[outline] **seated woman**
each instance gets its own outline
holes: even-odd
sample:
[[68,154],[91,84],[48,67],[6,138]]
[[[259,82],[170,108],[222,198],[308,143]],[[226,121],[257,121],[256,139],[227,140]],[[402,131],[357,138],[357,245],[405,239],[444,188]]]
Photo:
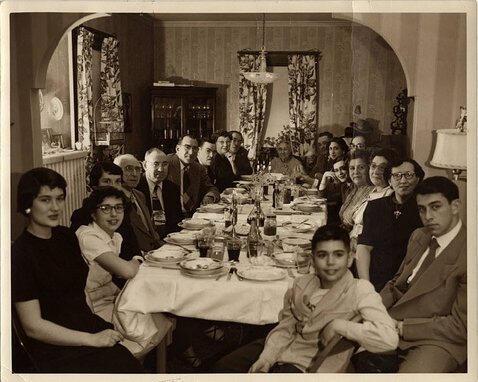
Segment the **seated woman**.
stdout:
[[[339,212],[339,216],[343,227],[350,231],[351,231],[354,225],[354,216],[360,208],[367,200],[373,188],[369,183],[368,174],[368,157],[366,152],[361,150],[357,150],[352,153],[349,153],[348,162],[349,176],[353,184],[352,188],[345,199]],[[355,249],[355,247],[353,243],[353,253]]]
[[309,176],[305,174],[300,175],[300,180],[306,184],[310,184],[312,188],[317,187],[321,181],[325,171],[331,171],[333,168],[333,164],[341,157],[346,157],[349,150],[349,148],[347,144],[343,138],[335,137],[330,140],[327,147],[328,155],[325,161],[323,161],[321,165],[314,170],[313,176]]
[[[326,346],[336,334],[343,336],[358,343],[368,351],[376,353],[394,350],[398,344],[398,336],[394,321],[388,314],[379,294],[375,292],[373,286],[364,280],[355,279],[348,269],[353,261],[350,252],[348,231],[333,225],[326,225],[317,230],[312,239],[312,256],[315,274],[303,276],[295,279],[292,288],[285,293],[284,307],[279,316],[279,323],[268,335],[264,344],[263,340],[253,342],[237,350],[218,361],[214,367],[214,372],[243,372],[300,373],[305,372],[311,366],[320,346]],[[328,356],[319,368],[317,372],[345,372],[352,350],[348,349]],[[360,315],[363,322],[359,323],[350,321],[355,315]]]
[[345,159],[341,157],[338,157],[333,164],[333,170],[325,172],[322,177],[321,182],[318,188],[319,196],[327,199],[327,212],[328,214],[327,219],[329,223],[336,224],[340,223],[339,215],[338,214],[343,202],[352,188],[353,184],[350,180],[348,174],[348,165]]
[[369,170],[369,175],[371,182],[374,187],[370,193],[367,201],[363,203],[354,215],[354,225],[350,234],[351,239],[356,243],[358,236],[361,234],[363,226],[363,215],[369,201],[391,195],[393,190],[384,178],[384,170],[389,162],[390,163],[394,160],[396,155],[393,150],[384,148],[386,149],[379,149],[370,156],[371,162]]
[[89,269],[82,259],[77,239],[68,228],[59,226],[59,221],[65,202],[66,181],[61,175],[48,168],[36,168],[24,173],[19,182],[17,195],[18,211],[28,217],[27,227],[12,246],[11,270],[12,280],[12,300],[20,322],[28,338],[28,347],[40,372],[49,373],[142,373],[141,366],[126,348],[117,343],[122,340],[121,334],[114,330],[112,325],[93,313],[86,304],[84,290]]

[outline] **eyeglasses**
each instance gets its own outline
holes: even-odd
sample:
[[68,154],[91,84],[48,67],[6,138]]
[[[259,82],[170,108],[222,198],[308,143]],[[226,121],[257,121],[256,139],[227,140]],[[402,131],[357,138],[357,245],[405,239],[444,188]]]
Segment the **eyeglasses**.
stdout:
[[106,204],[102,204],[97,207],[97,209],[101,210],[104,214],[108,214],[111,213],[112,209],[114,209],[116,213],[120,213],[124,212],[124,206],[123,204],[111,205]]
[[134,172],[141,173],[142,171],[142,167],[138,166],[128,165],[124,168],[125,171],[133,173]]
[[406,180],[409,180],[415,177],[416,174],[413,172],[408,172],[410,171],[403,173],[397,172],[399,173],[392,173],[391,175],[394,180],[399,181],[403,178],[401,177],[405,177]]

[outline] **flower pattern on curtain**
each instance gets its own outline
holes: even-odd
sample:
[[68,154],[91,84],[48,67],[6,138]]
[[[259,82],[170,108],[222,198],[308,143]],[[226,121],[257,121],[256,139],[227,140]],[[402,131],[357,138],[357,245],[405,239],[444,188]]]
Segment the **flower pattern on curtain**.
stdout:
[[282,132],[290,138],[294,153],[303,157],[315,139],[318,123],[317,107],[318,101],[318,56],[305,54],[288,55],[288,80],[289,102],[289,127]]
[[240,70],[239,87],[239,117],[240,129],[244,138],[244,146],[249,149],[249,158],[252,159],[256,157],[257,150],[263,135],[262,130],[264,123],[267,90],[265,84],[258,84],[248,81],[242,73],[252,71],[258,71],[260,64],[260,56],[256,54],[238,54]]
[[90,132],[93,124],[92,84],[92,76],[91,72],[92,64],[92,47],[94,35],[84,28],[80,27],[77,40],[77,113],[78,137],[79,149],[88,150],[91,146]]

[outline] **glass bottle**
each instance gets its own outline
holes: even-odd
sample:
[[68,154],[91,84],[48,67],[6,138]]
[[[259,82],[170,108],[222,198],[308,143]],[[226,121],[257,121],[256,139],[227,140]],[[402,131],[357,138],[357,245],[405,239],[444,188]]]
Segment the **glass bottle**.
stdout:
[[256,219],[258,227],[263,227],[264,225],[265,216],[262,210],[261,205],[260,199],[259,198],[255,200],[255,207]]
[[247,239],[247,251],[248,257],[257,257],[259,253],[259,248],[261,243],[261,237],[260,232],[257,226],[256,221],[254,218],[251,223],[251,225],[249,233]]
[[224,220],[225,228],[227,228],[232,225],[232,206],[230,207],[226,207],[224,210]]
[[269,236],[275,236],[277,233],[277,220],[276,215],[272,213],[268,213],[265,218],[264,225],[264,235]]

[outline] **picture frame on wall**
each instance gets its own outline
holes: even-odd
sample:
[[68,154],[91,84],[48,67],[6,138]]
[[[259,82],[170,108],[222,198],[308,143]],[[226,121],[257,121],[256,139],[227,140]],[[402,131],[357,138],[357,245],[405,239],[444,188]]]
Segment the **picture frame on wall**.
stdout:
[[52,133],[51,135],[52,130],[51,128],[41,129],[42,137],[42,145],[46,146],[50,146],[51,144],[51,139]]
[[132,132],[132,100],[131,93],[124,92],[122,93],[123,107],[124,131],[126,133]]
[[58,148],[64,148],[63,134],[53,134],[50,139],[51,143],[51,147]]

